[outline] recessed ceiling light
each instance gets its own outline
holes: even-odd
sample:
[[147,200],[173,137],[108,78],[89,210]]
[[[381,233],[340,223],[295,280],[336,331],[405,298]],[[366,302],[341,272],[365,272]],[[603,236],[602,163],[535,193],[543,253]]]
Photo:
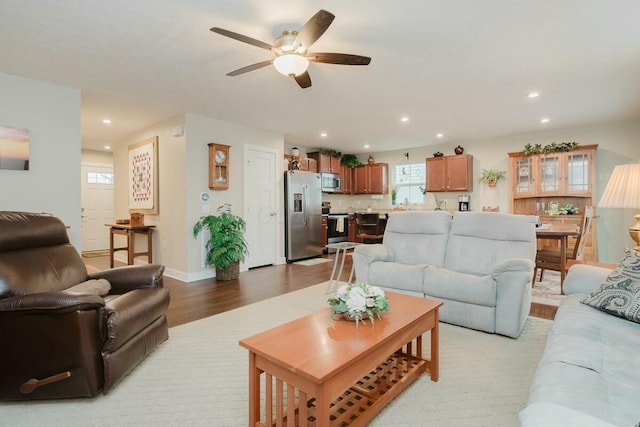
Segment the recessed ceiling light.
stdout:
[[367,149],[371,147],[370,146],[369,144],[365,144],[364,147],[365,148]]
[[409,121],[409,117],[404,116],[403,118],[402,116],[401,120],[400,118],[401,122],[407,122]]
[[105,124],[111,124],[111,120],[107,118],[106,118],[101,121]]
[[528,98],[537,98],[539,95],[539,93],[537,92],[532,92],[528,94]]
[[551,120],[548,118],[542,118],[540,121],[540,123],[547,123]]
[[327,132],[323,132],[319,135],[322,137],[326,137],[328,136]]
[[107,145],[105,145],[104,148],[106,150],[110,150],[111,148],[111,146]]
[[438,138],[443,138],[444,135],[441,133],[439,133],[435,136]]

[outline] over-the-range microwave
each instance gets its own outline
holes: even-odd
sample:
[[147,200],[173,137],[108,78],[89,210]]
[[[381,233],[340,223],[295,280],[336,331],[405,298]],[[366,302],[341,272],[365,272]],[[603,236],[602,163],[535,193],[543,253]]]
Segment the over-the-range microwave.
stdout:
[[321,186],[322,192],[332,193],[335,192],[339,192],[341,189],[341,177],[337,174],[331,173],[327,173],[323,172],[321,175]]

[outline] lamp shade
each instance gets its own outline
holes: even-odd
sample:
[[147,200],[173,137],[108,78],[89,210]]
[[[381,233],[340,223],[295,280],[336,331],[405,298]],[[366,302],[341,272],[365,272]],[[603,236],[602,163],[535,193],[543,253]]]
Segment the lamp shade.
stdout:
[[612,208],[629,208],[640,209],[640,163],[617,165],[613,170],[599,203],[597,207]]
[[275,59],[273,63],[278,72],[286,76],[297,76],[305,72],[309,65],[309,61],[304,57],[300,55],[291,53],[287,53],[280,56]]

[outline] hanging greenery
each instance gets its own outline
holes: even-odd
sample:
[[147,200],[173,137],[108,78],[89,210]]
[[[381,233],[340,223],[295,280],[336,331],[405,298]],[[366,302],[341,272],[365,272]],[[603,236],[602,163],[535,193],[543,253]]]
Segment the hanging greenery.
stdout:
[[560,152],[568,152],[573,150],[578,147],[578,142],[561,142],[559,143],[553,142],[544,146],[540,144],[526,144],[523,150],[524,155],[546,154]]

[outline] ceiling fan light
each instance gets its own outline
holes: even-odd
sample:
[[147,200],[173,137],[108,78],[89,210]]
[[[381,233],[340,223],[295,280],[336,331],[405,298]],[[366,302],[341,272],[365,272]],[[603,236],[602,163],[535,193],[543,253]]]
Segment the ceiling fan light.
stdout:
[[278,72],[286,76],[297,76],[305,72],[309,65],[309,61],[304,57],[297,54],[285,54],[276,58],[273,63]]

